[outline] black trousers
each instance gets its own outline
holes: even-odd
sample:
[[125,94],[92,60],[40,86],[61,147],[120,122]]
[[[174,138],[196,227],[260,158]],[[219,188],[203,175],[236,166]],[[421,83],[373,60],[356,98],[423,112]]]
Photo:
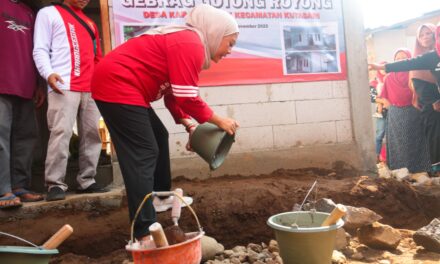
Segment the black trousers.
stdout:
[[[116,151],[124,181],[126,187],[130,219],[132,222],[138,207],[146,195],[153,191],[169,191],[171,187],[170,161],[169,154],[168,132],[152,108],[97,101],[95,101],[107,126]],[[135,223],[134,237],[139,238],[145,236],[148,232],[148,227],[157,220],[152,203],[152,199],[149,199],[142,209]]]
[[31,171],[33,155],[33,150],[37,136],[37,127],[35,115],[35,107],[32,99],[25,99],[17,96],[0,94],[0,196],[16,188],[28,188],[31,180]]

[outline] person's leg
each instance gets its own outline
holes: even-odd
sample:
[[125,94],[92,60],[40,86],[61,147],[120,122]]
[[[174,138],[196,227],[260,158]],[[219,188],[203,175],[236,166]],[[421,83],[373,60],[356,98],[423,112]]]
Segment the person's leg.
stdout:
[[15,197],[12,193],[11,181],[10,158],[10,138],[12,126],[14,97],[7,95],[0,95],[0,208],[6,208],[13,207],[21,205],[20,199]]
[[81,93],[81,103],[79,108],[77,125],[78,123],[78,132],[80,140],[79,147],[79,172],[77,176],[77,181],[81,189],[83,190],[95,183],[95,177],[102,145],[99,133],[99,120],[100,114],[95,102],[91,97],[91,93]]
[[386,119],[384,118],[376,118],[376,136],[375,140],[376,148],[376,155],[379,157],[382,146],[383,140],[385,136],[386,124]]
[[26,189],[30,187],[32,170],[33,150],[36,142],[37,134],[37,127],[35,115],[35,107],[32,100],[28,99],[17,98],[14,105],[11,138],[11,180],[12,190],[15,195],[20,197],[24,202],[29,201],[37,201],[43,199],[42,195],[33,193]]
[[[98,107],[109,130],[110,136],[114,145],[126,188],[128,203],[130,220],[133,221],[134,216],[138,207],[146,195],[153,191],[154,181],[154,173],[159,150],[154,135],[151,125],[147,108],[117,104],[108,103],[97,101]],[[156,221],[156,215],[150,198],[143,207],[139,215],[135,221],[135,226],[134,237],[141,238],[148,234],[148,227]]]
[[37,134],[37,130],[33,100],[17,99],[16,105],[15,103],[11,137],[11,175],[12,187],[13,189],[22,188],[28,188],[31,180],[31,173],[33,149],[36,141]]
[[171,187],[171,172],[170,165],[169,142],[169,134],[166,128],[161,121],[152,108],[148,109],[150,119],[154,134],[159,150],[159,154],[154,174],[154,191],[170,191]]
[[76,92],[64,91],[64,95],[51,92],[48,95],[48,107],[47,116],[48,126],[50,133],[45,168],[45,178],[46,184],[49,190],[54,187],[58,187],[65,191],[66,191],[68,187],[64,182],[68,158],[69,148],[69,144],[80,101],[81,94]]

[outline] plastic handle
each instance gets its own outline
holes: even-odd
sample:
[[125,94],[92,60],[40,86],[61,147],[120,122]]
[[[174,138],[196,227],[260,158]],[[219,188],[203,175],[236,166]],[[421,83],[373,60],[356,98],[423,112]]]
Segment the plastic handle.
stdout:
[[152,193],[154,197],[155,196],[161,197],[170,196],[174,196],[174,192],[170,191],[163,191],[159,192],[154,192]]
[[55,249],[62,243],[73,233],[73,229],[70,225],[66,224],[61,228],[50,238],[44,243],[42,247],[46,249]]
[[165,247],[169,246],[169,244],[166,237],[163,229],[160,223],[159,223],[156,222],[151,225],[150,224],[149,230],[154,242],[156,247],[158,248]]
[[347,210],[345,206],[341,204],[338,204],[333,210],[329,216],[325,219],[321,226],[330,226],[336,224],[338,220],[344,216],[346,214]]
[[[172,210],[171,214],[174,224],[177,225],[179,218],[180,220],[181,210],[181,202],[179,198],[175,196],[173,199]],[[176,194],[180,196],[183,196],[183,190],[179,188],[178,187],[175,191]]]

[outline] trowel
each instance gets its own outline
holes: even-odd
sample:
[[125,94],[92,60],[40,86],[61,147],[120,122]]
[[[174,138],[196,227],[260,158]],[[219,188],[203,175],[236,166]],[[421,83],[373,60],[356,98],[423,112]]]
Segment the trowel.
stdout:
[[183,242],[187,239],[186,238],[184,231],[179,227],[178,222],[180,218],[181,214],[181,201],[179,197],[183,197],[183,190],[179,188],[177,188],[174,192],[175,194],[173,200],[171,215],[173,223],[173,225],[168,227],[164,230],[169,243],[171,245]]

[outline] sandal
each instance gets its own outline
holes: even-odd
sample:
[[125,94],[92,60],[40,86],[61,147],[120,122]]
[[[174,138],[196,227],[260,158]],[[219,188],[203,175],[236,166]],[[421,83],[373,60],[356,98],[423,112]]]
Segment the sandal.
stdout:
[[13,195],[5,196],[0,197],[0,209],[9,209],[21,207],[22,205],[20,198],[12,194]]
[[23,188],[21,188],[13,190],[13,194],[18,197],[19,197],[22,202],[35,202],[40,201],[44,199],[43,195],[33,192]]

